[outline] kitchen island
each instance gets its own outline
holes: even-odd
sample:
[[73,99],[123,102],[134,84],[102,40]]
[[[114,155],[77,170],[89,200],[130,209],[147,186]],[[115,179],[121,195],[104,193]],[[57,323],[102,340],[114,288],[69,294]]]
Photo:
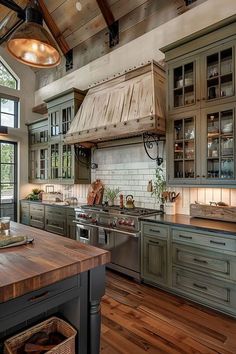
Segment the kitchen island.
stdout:
[[10,336],[53,315],[58,315],[65,319],[77,329],[76,352],[83,354],[98,354],[100,341],[100,302],[105,290],[105,264],[111,260],[109,252],[40,230],[20,224],[11,222],[11,234],[28,236],[34,238],[34,243],[0,250],[0,353],[2,353],[3,341]]

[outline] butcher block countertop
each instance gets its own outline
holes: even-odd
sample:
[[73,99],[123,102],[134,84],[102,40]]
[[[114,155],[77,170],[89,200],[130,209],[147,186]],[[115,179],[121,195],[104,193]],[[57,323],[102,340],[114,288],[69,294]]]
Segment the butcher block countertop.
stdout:
[[192,217],[187,215],[180,214],[172,215],[167,215],[153,215],[141,218],[142,221],[145,221],[165,224],[173,226],[188,227],[200,229],[204,231],[210,231],[220,233],[224,233],[236,236],[236,223],[232,222],[219,221]]
[[110,252],[83,244],[73,240],[17,223],[11,222],[11,235],[16,235],[29,236],[34,238],[34,243],[32,244],[4,249],[0,249],[0,303],[10,300],[23,295],[27,293],[44,287],[64,279],[92,269],[110,262]]

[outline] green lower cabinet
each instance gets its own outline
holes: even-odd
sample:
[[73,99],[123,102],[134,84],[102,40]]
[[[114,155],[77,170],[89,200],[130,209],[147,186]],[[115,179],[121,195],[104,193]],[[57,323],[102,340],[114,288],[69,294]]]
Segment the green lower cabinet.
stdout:
[[174,290],[176,290],[184,295],[213,307],[231,312],[236,314],[236,284],[213,278],[181,268],[173,267],[172,276],[172,285]]
[[20,221],[21,223],[26,225],[30,225],[30,206],[28,202],[21,202],[20,207]]
[[232,255],[213,250],[207,250],[200,248],[190,246],[176,243],[172,243],[172,258],[173,264],[206,273],[207,275],[212,276],[221,277],[227,280],[232,280],[236,281],[236,257]]
[[143,236],[142,263],[142,277],[144,280],[152,282],[152,283],[164,285],[167,284],[167,241],[156,237]]

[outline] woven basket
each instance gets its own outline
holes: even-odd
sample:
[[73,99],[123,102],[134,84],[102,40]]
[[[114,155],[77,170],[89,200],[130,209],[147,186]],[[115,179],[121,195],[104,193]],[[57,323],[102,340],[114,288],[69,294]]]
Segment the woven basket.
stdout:
[[64,321],[56,317],[53,317],[20,333],[10,338],[4,342],[4,354],[17,354],[17,350],[34,334],[38,332],[43,331],[48,334],[52,332],[58,332],[67,338],[64,341],[57,345],[52,349],[46,352],[49,354],[75,354],[75,337],[77,333],[75,329],[70,325]]

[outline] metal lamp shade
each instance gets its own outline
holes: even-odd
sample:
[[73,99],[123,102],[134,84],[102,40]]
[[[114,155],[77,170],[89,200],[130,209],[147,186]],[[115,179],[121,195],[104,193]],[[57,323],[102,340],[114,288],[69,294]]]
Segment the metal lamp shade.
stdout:
[[34,22],[25,22],[14,32],[7,43],[7,47],[9,52],[19,61],[27,65],[39,68],[49,68],[57,66],[60,62],[61,58],[58,50],[54,41],[49,33],[44,29],[42,25]]

